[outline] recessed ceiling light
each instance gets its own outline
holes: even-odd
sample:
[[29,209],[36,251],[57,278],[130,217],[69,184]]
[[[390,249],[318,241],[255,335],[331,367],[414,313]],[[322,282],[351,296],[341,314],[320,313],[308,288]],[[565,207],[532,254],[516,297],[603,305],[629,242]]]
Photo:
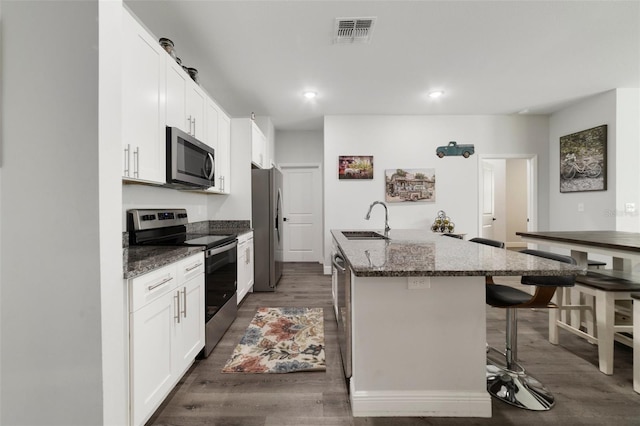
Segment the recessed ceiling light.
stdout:
[[441,97],[443,94],[444,96],[444,91],[438,90],[440,91],[435,91],[429,92],[428,96],[433,99]]
[[314,99],[317,95],[317,93],[312,91],[307,91],[303,94],[305,98],[310,99]]

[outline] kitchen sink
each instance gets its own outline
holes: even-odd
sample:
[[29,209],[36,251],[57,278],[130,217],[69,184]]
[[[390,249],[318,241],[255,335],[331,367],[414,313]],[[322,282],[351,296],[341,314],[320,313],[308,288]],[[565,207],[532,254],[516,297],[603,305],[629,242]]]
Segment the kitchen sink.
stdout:
[[342,235],[349,240],[385,240],[389,238],[379,233],[372,231],[342,231]]

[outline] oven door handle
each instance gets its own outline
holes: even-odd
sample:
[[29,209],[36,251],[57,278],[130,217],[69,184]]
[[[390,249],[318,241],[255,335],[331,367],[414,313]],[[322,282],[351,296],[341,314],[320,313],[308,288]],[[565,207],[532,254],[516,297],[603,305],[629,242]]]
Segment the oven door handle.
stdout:
[[237,240],[230,243],[220,247],[213,248],[207,251],[205,257],[210,257],[230,250],[236,247],[237,247]]

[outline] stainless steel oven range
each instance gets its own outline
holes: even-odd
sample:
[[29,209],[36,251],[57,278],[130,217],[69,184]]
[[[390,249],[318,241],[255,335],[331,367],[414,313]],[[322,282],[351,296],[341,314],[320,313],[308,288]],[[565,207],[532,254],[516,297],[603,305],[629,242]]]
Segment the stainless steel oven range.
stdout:
[[233,234],[218,235],[198,234],[187,234],[186,227],[188,220],[186,209],[134,209],[127,212],[127,225],[130,245],[187,245],[204,247],[205,257],[205,345],[203,352],[204,357],[208,356],[237,316],[237,235]]

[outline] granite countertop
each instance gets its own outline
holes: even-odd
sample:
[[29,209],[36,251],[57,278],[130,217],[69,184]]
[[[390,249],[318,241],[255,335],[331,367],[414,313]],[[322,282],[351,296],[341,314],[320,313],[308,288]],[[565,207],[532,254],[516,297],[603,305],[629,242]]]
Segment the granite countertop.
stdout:
[[[161,267],[180,260],[198,252],[203,251],[204,247],[200,246],[128,246],[128,235],[123,235],[123,242],[125,245],[123,252],[124,278],[127,279],[134,278],[148,272]],[[239,236],[254,230],[242,223],[236,226],[232,221],[227,221],[232,223],[226,226],[195,226],[191,228],[187,235],[190,239],[208,235],[224,235],[235,234]]]
[[123,249],[124,279],[134,278],[161,267],[170,264],[197,253],[203,251],[204,247],[200,246],[130,246]]
[[[423,229],[391,229],[388,240],[349,240],[341,234],[341,230],[331,230],[332,235],[343,252],[349,265],[356,276],[365,277],[406,276],[496,276],[542,275],[553,276],[584,273],[584,269],[574,265],[565,264],[538,257],[449,237]],[[373,231],[383,234],[382,229]]]

